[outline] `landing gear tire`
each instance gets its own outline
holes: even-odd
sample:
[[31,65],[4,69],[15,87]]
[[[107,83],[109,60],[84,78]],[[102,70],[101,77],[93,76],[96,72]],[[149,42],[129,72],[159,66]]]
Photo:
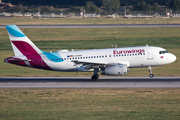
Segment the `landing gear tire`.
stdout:
[[96,81],[99,77],[99,76],[100,75],[96,74],[91,77],[92,81]]
[[152,74],[150,74],[149,77],[152,78],[155,76]]

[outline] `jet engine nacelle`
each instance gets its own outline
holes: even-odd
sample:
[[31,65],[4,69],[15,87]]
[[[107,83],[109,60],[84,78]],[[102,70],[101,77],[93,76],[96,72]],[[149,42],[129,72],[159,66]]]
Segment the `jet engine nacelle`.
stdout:
[[127,65],[123,65],[125,64],[121,65],[109,66],[108,67],[101,69],[101,74],[104,75],[122,75],[127,74],[128,70]]

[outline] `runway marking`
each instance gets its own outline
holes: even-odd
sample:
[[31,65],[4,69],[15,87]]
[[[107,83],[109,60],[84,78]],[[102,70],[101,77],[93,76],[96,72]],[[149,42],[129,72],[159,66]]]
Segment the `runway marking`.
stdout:
[[1,77],[0,80],[0,88],[180,88],[180,77],[156,77],[152,79],[148,77],[102,77],[98,80],[96,81],[92,81],[91,82],[90,77]]

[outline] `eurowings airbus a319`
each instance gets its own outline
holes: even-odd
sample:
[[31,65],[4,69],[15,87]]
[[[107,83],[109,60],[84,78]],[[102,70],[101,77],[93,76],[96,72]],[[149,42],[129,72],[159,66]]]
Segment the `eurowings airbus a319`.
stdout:
[[126,75],[130,68],[149,67],[150,77],[153,78],[151,67],[156,66],[168,64],[173,62],[176,60],[176,56],[168,52],[164,49],[160,47],[148,46],[149,45],[136,47],[113,48],[105,49],[83,50],[76,51],[60,50],[56,52],[45,52],[41,50],[34,44],[31,41],[16,25],[5,25],[8,32],[11,43],[15,56],[7,58],[4,61],[8,63],[29,67],[47,70],[58,71],[64,71],[68,72],[77,71],[75,72],[81,71],[85,72],[90,71],[95,71],[91,78],[93,80],[97,80],[99,77],[98,73],[100,70],[102,75]]

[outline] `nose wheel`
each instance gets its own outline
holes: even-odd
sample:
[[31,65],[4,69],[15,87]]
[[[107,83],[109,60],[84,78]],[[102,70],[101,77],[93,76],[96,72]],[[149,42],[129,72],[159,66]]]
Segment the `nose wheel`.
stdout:
[[155,76],[152,74],[150,74],[149,77],[152,78]]
[[151,66],[149,66],[149,70],[150,74],[149,77],[152,78],[155,76],[152,74],[152,70]]

